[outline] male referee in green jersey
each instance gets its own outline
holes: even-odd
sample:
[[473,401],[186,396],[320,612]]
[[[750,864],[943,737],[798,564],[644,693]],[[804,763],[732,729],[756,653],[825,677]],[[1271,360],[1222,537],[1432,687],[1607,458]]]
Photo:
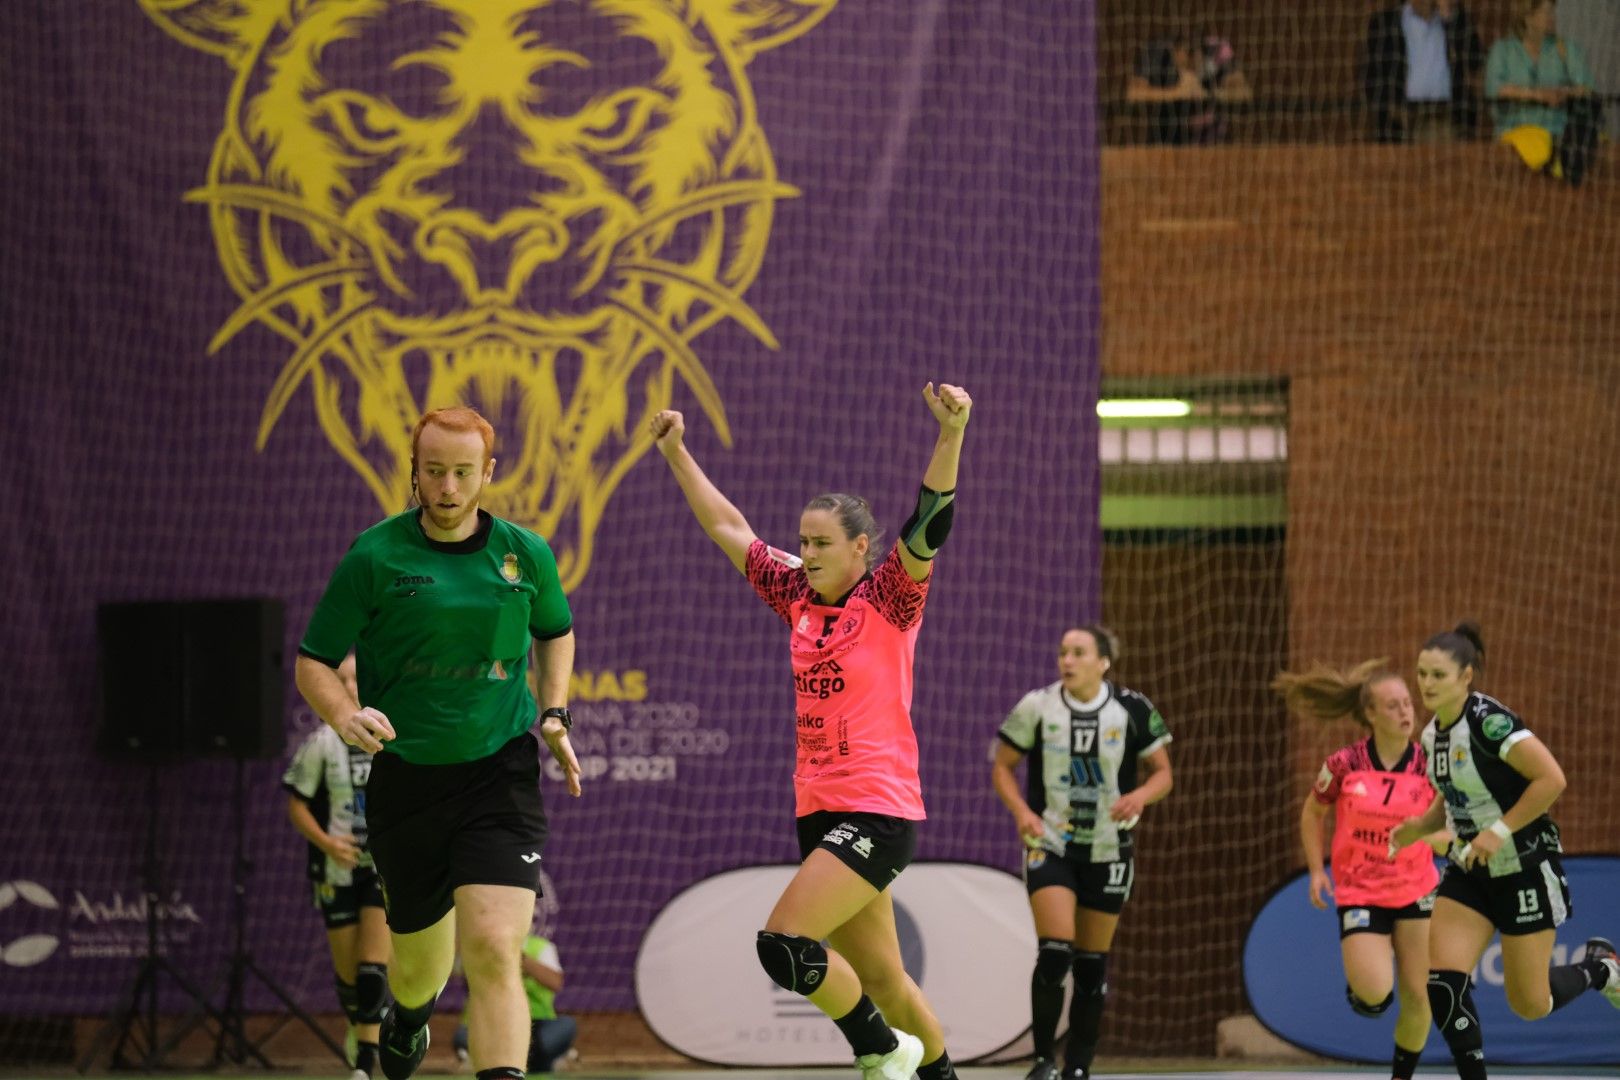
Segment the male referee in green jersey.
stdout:
[[[426,413],[412,434],[412,470],[418,506],[364,531],[341,560],[311,618],[295,669],[298,688],[315,711],[351,746],[376,754],[367,789],[368,842],[382,883],[393,948],[388,980],[395,1003],[382,1020],[378,1060],[388,1080],[404,1080],[418,1067],[429,1045],[427,1022],[451,970],[458,939],[469,990],[470,1048],[479,1080],[522,1078],[530,1027],[518,962],[539,887],[539,861],[548,828],[540,796],[538,748],[530,732],[538,709],[527,673],[531,637],[535,644],[541,734],[574,796],[580,795],[580,769],[567,735],[571,722],[565,703],[574,654],[572,617],[549,546],[538,535],[479,509],[480,494],[493,475],[494,429],[475,410],[455,407]],[[352,646],[356,651],[359,700],[349,693],[334,670]]]

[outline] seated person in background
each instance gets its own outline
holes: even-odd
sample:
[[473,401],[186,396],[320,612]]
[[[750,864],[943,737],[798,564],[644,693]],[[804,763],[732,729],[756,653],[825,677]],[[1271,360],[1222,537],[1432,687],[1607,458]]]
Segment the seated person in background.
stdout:
[[1369,19],[1360,77],[1372,121],[1372,137],[1379,142],[1424,142],[1473,137],[1477,118],[1477,102],[1472,81],[1484,65],[1481,39],[1460,0],[1410,0],[1402,5],[1375,12]]
[[[527,1074],[551,1073],[556,1063],[567,1056],[577,1036],[577,1022],[573,1017],[557,1015],[554,996],[563,988],[564,978],[556,946],[543,935],[545,917],[542,908],[537,905],[535,930],[527,936],[522,947],[522,982],[528,1000],[531,1023],[530,1045],[526,1069]],[[454,1034],[453,1047],[458,1061],[465,1062],[468,1056],[468,1029],[464,1019]]]
[[1598,100],[1592,95],[1593,79],[1579,46],[1556,35],[1556,0],[1513,0],[1511,33],[1493,44],[1486,63],[1486,95],[1494,107],[1496,138],[1512,147],[1530,168],[1538,171],[1550,165],[1550,174],[1578,186],[1594,153],[1600,121]]
[[1135,73],[1127,79],[1126,102],[1154,106],[1148,136],[1149,143],[1177,145],[1217,143],[1225,138],[1226,126],[1216,104],[1251,101],[1253,95],[1243,72],[1236,67],[1235,52],[1229,42],[1217,36],[1188,33],[1149,42],[1142,50]]

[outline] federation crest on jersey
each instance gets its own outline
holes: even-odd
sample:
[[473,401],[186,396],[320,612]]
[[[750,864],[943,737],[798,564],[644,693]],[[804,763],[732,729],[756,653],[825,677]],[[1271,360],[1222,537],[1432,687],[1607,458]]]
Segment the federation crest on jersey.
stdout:
[[1026,853],[1026,865],[1028,869],[1033,870],[1037,869],[1043,866],[1048,857],[1047,853],[1044,849],[1036,848],[1031,848]]
[[504,555],[501,570],[502,577],[509,582],[515,584],[521,580],[522,573],[516,553],[509,552]]
[[1330,767],[1325,763],[1321,768],[1315,784],[1316,791],[1324,793],[1331,787],[1333,780],[1333,773]]
[[1452,748],[1451,757],[1454,764],[1461,765],[1467,761],[1467,751],[1462,745]]
[[1512,722],[1509,717],[1501,713],[1492,713],[1485,718],[1481,726],[1482,733],[1488,738],[1494,741],[1499,741],[1507,736],[1512,728]]

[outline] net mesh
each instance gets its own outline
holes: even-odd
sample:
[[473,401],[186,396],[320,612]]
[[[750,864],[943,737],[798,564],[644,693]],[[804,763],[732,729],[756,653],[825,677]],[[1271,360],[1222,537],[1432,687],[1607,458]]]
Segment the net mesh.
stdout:
[[[1099,16],[1099,97],[1103,108],[1104,396],[1179,396],[1195,405],[1187,419],[1119,421],[1103,431],[1104,614],[1126,642],[1119,676],[1159,704],[1175,732],[1176,791],[1141,827],[1138,890],[1120,926],[1104,1053],[1216,1052],[1219,1020],[1247,1011],[1239,976],[1244,929],[1270,891],[1302,866],[1296,812],[1323,758],[1357,732],[1291,720],[1263,686],[1279,665],[1322,660],[1345,665],[1385,655],[1410,678],[1420,643],[1465,616],[1480,620],[1493,653],[1482,687],[1516,708],[1564,764],[1570,785],[1553,810],[1570,852],[1612,852],[1620,801],[1608,781],[1618,748],[1612,730],[1588,711],[1613,693],[1613,554],[1617,372],[1603,342],[1616,330],[1620,239],[1606,222],[1620,204],[1613,147],[1605,138],[1581,187],[1535,172],[1493,136],[1491,111],[1481,101],[1473,127],[1420,143],[1382,144],[1364,82],[1373,5],[1256,3],[1102,3]],[[1152,42],[1183,35],[1230,44],[1239,86],[1192,105],[1148,102],[1132,83]],[[1592,58],[1600,96],[1617,90],[1613,5],[1559,3],[1559,33]],[[1508,3],[1466,3],[1484,53],[1510,29]],[[1229,428],[1226,458],[1193,431]]]
[[[605,439],[633,429],[650,403],[670,399],[693,419],[693,446],[764,537],[791,547],[799,495],[827,485],[869,494],[890,526],[904,518],[926,449],[914,388],[947,357],[985,405],[1019,421],[977,431],[965,496],[921,652],[918,712],[963,720],[923,738],[931,818],[922,856],[1017,865],[984,775],[984,746],[1006,706],[1047,678],[1061,626],[1098,612],[1124,639],[1119,680],[1151,697],[1171,723],[1177,790],[1141,824],[1137,886],[1116,945],[1103,1054],[1214,1054],[1220,1020],[1245,1011],[1238,961],[1244,927],[1265,895],[1298,866],[1295,811],[1322,757],[1353,734],[1294,723],[1263,687],[1279,665],[1388,656],[1408,666],[1422,638],[1465,615],[1481,620],[1494,653],[1486,687],[1517,708],[1563,762],[1571,783],[1555,810],[1572,852],[1609,851],[1620,828],[1619,743],[1603,711],[1616,696],[1613,549],[1620,479],[1613,342],[1620,338],[1620,160],[1604,142],[1581,188],[1531,171],[1492,135],[1488,108],[1455,140],[1416,109],[1434,143],[1378,145],[1363,85],[1371,4],[1104,0],[1096,4],[868,5],[845,3],[803,41],[763,53],[747,70],[786,183],[769,251],[732,252],[752,227],[740,211],[706,237],[671,239],[671,256],[716,259],[784,346],[771,352],[735,318],[698,338],[736,440],[725,446],[699,390],[666,368],[639,372]],[[36,862],[0,863],[0,944],[19,963],[48,936],[80,964],[49,988],[64,1004],[0,1016],[0,1058],[62,1061],[112,1006],[144,944],[140,875],[146,779],[139,769],[84,761],[92,738],[95,601],[263,593],[288,598],[288,650],[342,548],[396,493],[382,411],[332,364],[298,389],[261,455],[253,450],[269,389],[341,291],[317,282],[328,307],[284,308],[210,360],[204,347],[274,260],[230,248],[264,241],[238,217],[181,199],[209,177],[238,55],[208,18],[232,5],[144,5],[196,17],[165,36],[133,1],[104,19],[42,3],[19,6],[1,79],[19,114],[3,205],[10,346],[0,386],[44,423],[12,425],[6,443],[28,477],[71,476],[40,521],[4,541],[19,582],[6,648],[18,660],[7,766],[31,792],[0,820],[0,847],[49,853],[48,903],[29,887]],[[791,736],[761,719],[791,711],[774,631],[718,556],[702,548],[655,459],[617,474],[610,454],[592,475],[621,485],[596,531],[595,565],[638,568],[592,600],[589,576],[575,595],[583,636],[575,710],[600,801],[562,810],[553,852],[570,1009],[626,1013],[639,938],[663,903],[693,881],[740,864],[792,860],[787,782]],[[217,999],[231,932],[230,764],[163,766],[157,802],[168,950]],[[296,1001],[331,1013],[330,976],[273,762],[249,763],[249,941]],[[452,356],[448,346],[402,363],[411,395],[428,394],[436,364],[468,361],[465,384],[516,426],[527,414],[472,375],[472,363],[551,362],[565,391],[583,359],[544,349]],[[1563,0],[1560,29],[1586,53],[1604,94],[1617,90],[1613,5]],[[1185,420],[1090,427],[1097,342],[1108,396],[1172,396],[1194,403]],[[1150,100],[1179,35],[1228,72],[1212,100]],[[1483,50],[1508,30],[1507,2],[1469,3]],[[844,471],[830,477],[808,441],[839,447]],[[367,447],[350,453],[329,436],[339,417]],[[179,1016],[192,1004],[163,982],[161,1011]],[[1101,470],[1101,546],[1087,508]],[[250,1009],[278,1009],[264,987],[249,986]],[[194,509],[188,517],[163,502],[176,484]],[[311,258],[283,236],[282,261]],[[355,111],[322,124],[382,122]],[[288,746],[313,718],[294,712]]]
[[[409,480],[401,439],[422,407],[469,399],[498,418],[496,509],[547,532],[558,554],[579,630],[576,745],[589,771],[579,804],[543,780],[555,827],[548,848],[569,1011],[633,1011],[636,951],[655,914],[692,883],[740,865],[792,862],[793,704],[780,627],[701,534],[642,433],[651,409],[684,409],[692,448],[764,538],[791,549],[803,499],[825,488],[865,494],[891,533],[910,511],[936,432],[919,394],[928,379],[987,386],[993,422],[974,429],[965,484],[980,484],[978,513],[958,523],[920,649],[917,703],[933,818],[923,857],[1016,866],[1017,841],[985,807],[984,748],[1011,691],[999,668],[1044,672],[1045,647],[1028,633],[1095,599],[1099,553],[1089,500],[1037,500],[1009,478],[1052,492],[1094,491],[1094,458],[1050,452],[1053,431],[1084,446],[1094,431],[1097,207],[1089,10],[773,2],[519,4],[130,3],[99,13],[35,3],[18,15],[3,96],[23,105],[5,211],[15,364],[4,364],[3,387],[67,440],[67,481],[48,500],[49,539],[7,538],[4,562],[29,569],[25,600],[0,649],[24,658],[14,706],[29,720],[13,743],[23,815],[0,820],[0,840],[19,860],[0,881],[30,881],[0,913],[0,932],[30,938],[2,992],[25,1032],[70,1013],[87,1035],[117,1002],[145,945],[140,906],[145,781],[137,767],[92,759],[97,601],[266,594],[286,598],[289,659],[320,590],[355,534],[403,503]],[[217,1002],[230,938],[229,763],[164,765],[159,794],[163,902],[174,911],[161,946]],[[249,943],[271,976],[333,1029],[328,960],[273,761],[248,764]],[[446,9],[468,22],[521,10],[528,28],[483,24],[470,60]],[[538,42],[573,43],[592,63],[539,70]],[[194,1004],[163,978],[158,1012],[180,1017]],[[588,285],[594,257],[613,259],[614,290]],[[250,980],[247,1008],[278,1011],[274,995]],[[744,930],[729,941],[764,991]],[[502,99],[456,112],[445,101],[479,93]],[[1063,534],[1074,549],[1046,559],[1042,537]],[[638,83],[598,100],[594,77]],[[42,471],[49,450],[31,442],[18,453]],[[401,139],[410,143],[403,173],[387,168]]]

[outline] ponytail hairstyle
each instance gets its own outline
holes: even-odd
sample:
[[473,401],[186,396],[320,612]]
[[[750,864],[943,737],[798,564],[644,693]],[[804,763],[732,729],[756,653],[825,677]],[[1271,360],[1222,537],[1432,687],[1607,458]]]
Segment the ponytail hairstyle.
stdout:
[[1388,657],[1365,661],[1347,670],[1341,670],[1317,661],[1303,672],[1281,671],[1271,682],[1271,689],[1284,698],[1291,712],[1329,723],[1349,717],[1365,728],[1371,727],[1368,717],[1372,702],[1372,687],[1389,679],[1400,679],[1399,675],[1388,667]]
[[1484,670],[1485,652],[1481,629],[1475,621],[1466,620],[1457,624],[1453,629],[1435,634],[1423,644],[1423,650],[1438,650],[1447,653],[1458,665],[1460,670],[1472,667],[1476,675]]
[[868,537],[869,545],[865,558],[868,571],[872,570],[880,559],[879,546],[883,531],[878,526],[869,504],[863,497],[842,493],[829,493],[816,496],[807,503],[804,509],[830,511],[837,517],[846,539],[853,540],[864,534]]

